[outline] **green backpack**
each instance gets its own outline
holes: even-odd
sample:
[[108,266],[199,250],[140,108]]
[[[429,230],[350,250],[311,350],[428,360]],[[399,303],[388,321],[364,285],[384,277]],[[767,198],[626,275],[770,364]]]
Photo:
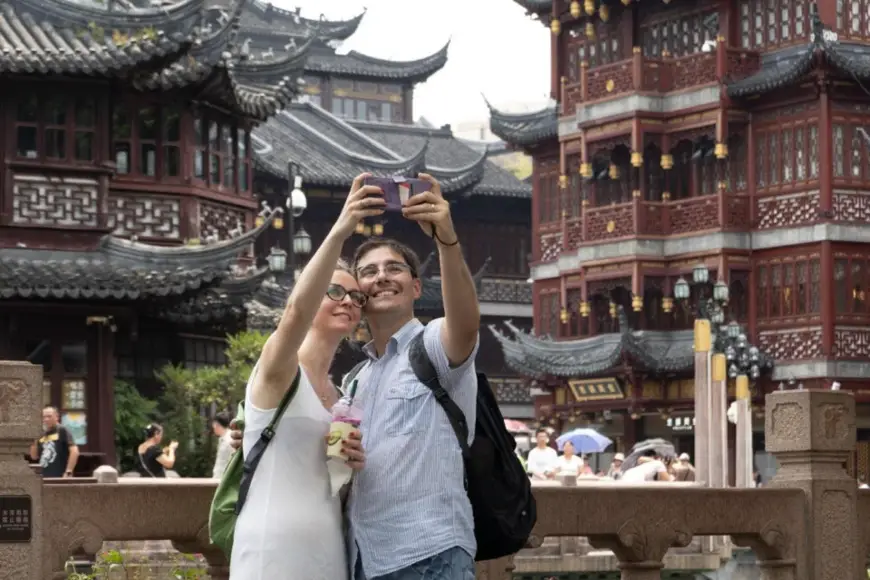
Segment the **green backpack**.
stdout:
[[[222,476],[211,505],[209,517],[209,533],[211,542],[222,550],[229,562],[231,557],[236,521],[245,503],[254,473],[269,443],[275,435],[275,431],[281,418],[298,389],[301,373],[297,371],[295,379],[283,397],[273,417],[247,456],[240,451],[233,454]],[[244,429],[244,406],[241,402],[238,407],[238,414],[235,420],[239,429]]]

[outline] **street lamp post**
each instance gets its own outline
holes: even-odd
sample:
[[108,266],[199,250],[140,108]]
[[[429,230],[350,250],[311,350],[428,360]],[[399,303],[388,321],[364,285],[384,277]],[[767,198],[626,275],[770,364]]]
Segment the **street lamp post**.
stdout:
[[[289,189],[286,201],[286,205],[288,222],[288,247],[289,261],[287,268],[291,285],[295,283],[296,271],[296,238],[294,222],[296,218],[300,217],[307,207],[307,200],[305,194],[302,189],[302,178],[296,165],[292,162],[288,162],[287,170],[288,188]],[[310,237],[308,237],[308,252],[310,252]],[[306,232],[305,236],[309,236]]]
[[736,382],[736,400],[728,412],[728,419],[736,425],[735,482],[737,487],[751,487],[753,468],[753,443],[750,381],[754,382],[761,376],[762,370],[771,366],[770,362],[755,345],[750,344],[740,325],[732,321],[724,332],[720,332],[719,345],[727,361],[727,375]]
[[724,319],[724,308],[728,300],[728,285],[723,281],[711,282],[708,268],[702,263],[692,270],[692,284],[681,277],[674,286],[674,298],[691,307],[692,287],[696,288],[697,301],[694,321],[695,376],[694,396],[696,424],[695,429],[695,448],[694,457],[698,479],[705,482],[709,487],[724,487],[726,479],[724,471],[726,465],[727,435],[722,427],[726,419],[726,396],[723,373],[724,363],[721,356],[716,356],[712,347],[711,323],[718,326]]

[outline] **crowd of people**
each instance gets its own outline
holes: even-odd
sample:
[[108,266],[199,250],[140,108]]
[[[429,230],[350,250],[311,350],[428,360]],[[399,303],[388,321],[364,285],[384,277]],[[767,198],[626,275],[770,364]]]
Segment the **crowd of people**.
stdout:
[[695,469],[687,453],[683,453],[676,457],[653,449],[640,455],[630,466],[625,466],[626,457],[622,452],[615,453],[607,470],[593,471],[587,455],[578,455],[571,441],[563,443],[561,455],[551,444],[549,430],[540,427],[535,434],[536,446],[529,451],[526,457],[519,456],[525,463],[527,471],[532,480],[562,480],[565,476],[578,478],[605,478],[632,483],[638,483],[648,481],[679,481],[688,482],[695,481]]

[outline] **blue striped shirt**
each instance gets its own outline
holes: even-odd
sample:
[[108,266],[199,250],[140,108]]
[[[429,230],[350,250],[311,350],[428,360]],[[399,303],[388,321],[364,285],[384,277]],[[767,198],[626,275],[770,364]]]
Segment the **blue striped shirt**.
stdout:
[[354,478],[349,503],[349,542],[351,571],[359,553],[366,578],[376,578],[402,569],[454,547],[460,547],[473,556],[476,551],[472,510],[463,484],[464,470],[460,448],[448,419],[428,387],[419,382],[411,369],[408,354],[411,339],[423,331],[425,348],[437,371],[442,385],[466,416],[472,441],[475,422],[477,385],[474,360],[480,342],[463,365],[451,368],[441,340],[442,317],[423,326],[416,318],[403,326],[389,341],[383,356],[378,358],[371,342],[364,349],[370,360],[360,373],[357,400],[363,410],[362,439],[367,464]]

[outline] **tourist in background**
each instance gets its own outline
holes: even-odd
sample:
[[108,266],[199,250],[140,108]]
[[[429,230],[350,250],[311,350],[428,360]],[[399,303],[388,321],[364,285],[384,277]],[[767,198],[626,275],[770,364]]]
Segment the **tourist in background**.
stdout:
[[43,436],[32,444],[30,450],[30,458],[34,461],[38,461],[41,468],[41,475],[48,478],[65,477],[72,477],[79,455],[79,450],[69,430],[60,424],[59,412],[55,407],[47,406],[42,410]]
[[231,418],[227,412],[221,412],[216,414],[212,422],[212,429],[218,440],[214,466],[213,469],[213,478],[220,479],[224,472],[234,451],[231,445],[231,438],[229,428]]
[[627,470],[621,477],[621,482],[634,483],[638,483],[652,481],[673,481],[673,477],[670,472],[670,461],[658,455],[654,451],[650,451],[646,455],[639,458],[637,466]]
[[673,470],[674,480],[677,481],[691,482],[695,481],[695,468],[691,463],[689,453],[683,453],[679,456],[678,461],[674,465]]
[[622,476],[622,466],[625,458],[623,453],[616,453],[614,456],[607,473],[606,472],[606,477],[616,480],[619,480]]
[[552,479],[556,468],[558,457],[557,453],[553,448],[549,446],[549,432],[544,428],[539,428],[536,432],[536,447],[531,450],[528,455],[527,460],[528,471],[533,479],[541,480]]
[[568,475],[579,476],[583,470],[585,464],[583,460],[574,453],[574,447],[571,441],[565,441],[563,448],[563,454],[557,458],[553,474],[557,477]]
[[163,433],[163,427],[155,422],[146,426],[144,430],[145,441],[138,446],[136,470],[142,477],[161,478],[167,478],[166,470],[173,469],[176,459],[175,453],[179,443],[173,440],[166,448],[161,448]]

